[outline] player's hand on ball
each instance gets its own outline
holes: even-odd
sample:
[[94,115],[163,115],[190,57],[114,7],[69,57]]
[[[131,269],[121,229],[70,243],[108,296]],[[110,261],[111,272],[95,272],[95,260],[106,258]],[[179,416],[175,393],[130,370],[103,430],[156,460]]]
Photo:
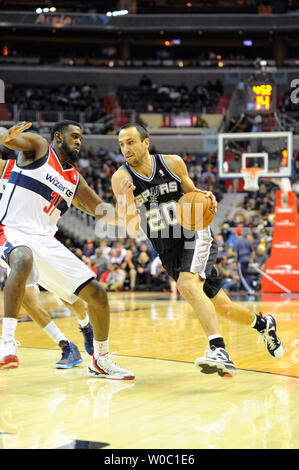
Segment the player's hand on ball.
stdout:
[[207,191],[201,190],[196,188],[195,191],[203,193],[206,197],[211,199],[212,203],[215,213],[216,215],[217,211],[217,208],[218,204],[215,196],[211,191]]
[[26,123],[25,121],[23,122],[15,125],[9,129],[1,128],[0,131],[0,142],[5,143],[6,143],[14,139],[20,134],[24,131],[28,129],[32,126],[31,122]]

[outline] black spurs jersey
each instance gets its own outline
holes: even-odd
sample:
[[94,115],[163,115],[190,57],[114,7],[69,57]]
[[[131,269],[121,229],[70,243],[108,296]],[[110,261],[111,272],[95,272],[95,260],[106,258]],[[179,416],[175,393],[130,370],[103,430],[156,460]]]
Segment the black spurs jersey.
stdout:
[[194,233],[187,231],[181,227],[175,215],[177,202],[182,195],[181,182],[180,178],[171,171],[167,165],[163,155],[160,154],[156,155],[151,155],[152,161],[152,172],[149,178],[136,172],[127,162],[122,166],[129,174],[135,187],[134,194],[137,206],[140,211],[141,223],[141,227],[147,237],[148,237],[156,251],[160,254],[173,249],[182,242],[182,238],[186,238],[186,232],[188,232],[187,238],[192,240]]

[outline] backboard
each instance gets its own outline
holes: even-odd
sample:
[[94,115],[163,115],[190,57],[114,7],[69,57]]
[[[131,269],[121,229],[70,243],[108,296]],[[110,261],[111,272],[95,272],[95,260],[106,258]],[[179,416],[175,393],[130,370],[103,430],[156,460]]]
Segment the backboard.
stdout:
[[251,132],[249,133],[220,133],[218,136],[218,176],[221,178],[243,178],[243,174],[242,169],[251,167],[261,168],[260,177],[271,178],[286,178],[291,177],[292,169],[293,139],[292,132]]

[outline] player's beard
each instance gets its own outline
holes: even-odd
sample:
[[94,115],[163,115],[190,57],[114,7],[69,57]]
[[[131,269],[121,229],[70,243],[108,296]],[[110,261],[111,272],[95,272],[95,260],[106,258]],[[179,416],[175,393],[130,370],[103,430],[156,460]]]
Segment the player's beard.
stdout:
[[140,165],[145,158],[146,156],[146,151],[142,152],[141,152],[134,156],[133,159],[135,161],[131,162],[129,160],[129,165],[133,166],[132,167]]
[[64,154],[67,158],[67,161],[71,161],[73,162],[77,160],[80,152],[77,153],[69,147],[65,140],[64,139],[61,145],[61,148]]

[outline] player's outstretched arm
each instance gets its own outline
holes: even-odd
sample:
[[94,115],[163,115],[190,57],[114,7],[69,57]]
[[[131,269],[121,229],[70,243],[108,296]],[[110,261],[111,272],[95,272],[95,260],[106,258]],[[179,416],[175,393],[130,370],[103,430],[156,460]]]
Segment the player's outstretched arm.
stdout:
[[181,157],[177,155],[164,155],[164,158],[167,164],[171,171],[181,179],[181,187],[183,192],[185,193],[193,191],[199,191],[203,193],[212,200],[213,206],[216,214],[217,210],[217,201],[214,195],[211,191],[206,191],[196,188],[188,173],[188,170],[185,163]]
[[73,199],[72,204],[77,208],[86,213],[95,217],[97,211],[97,207],[102,205],[103,201],[97,194],[88,184],[85,179],[81,174],[77,190],[74,198]]
[[81,174],[77,190],[72,202],[74,206],[83,212],[94,217],[98,220],[102,219],[106,222],[115,225],[117,224],[115,212],[115,209],[112,204],[105,203],[97,194],[88,184]]
[[31,122],[24,122],[15,125],[8,129],[0,126],[0,145],[3,145],[8,148],[13,150],[24,151],[37,151],[41,150],[44,154],[48,148],[48,144],[47,140],[36,132],[30,132],[22,133],[33,125]]

